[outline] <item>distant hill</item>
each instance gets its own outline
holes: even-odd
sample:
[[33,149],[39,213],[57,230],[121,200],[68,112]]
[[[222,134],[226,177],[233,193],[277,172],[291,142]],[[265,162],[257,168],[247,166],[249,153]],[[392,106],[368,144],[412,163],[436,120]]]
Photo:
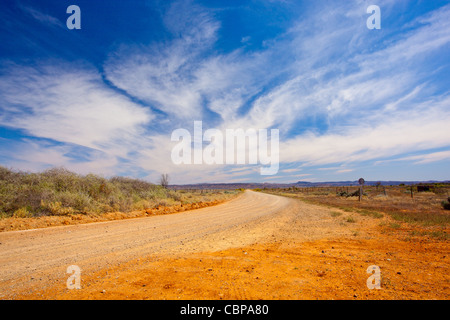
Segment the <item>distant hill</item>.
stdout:
[[[297,187],[301,188],[310,187],[324,187],[331,186],[329,187],[346,186],[355,186],[359,185],[358,180],[353,181],[321,182],[310,182],[300,181],[293,183],[222,183],[206,183],[194,184],[174,185],[170,185],[169,188],[178,190],[183,189],[232,189],[254,189],[258,188],[262,189],[266,188],[270,189],[275,188],[282,188]],[[394,186],[403,184],[406,185],[427,184],[440,183],[450,183],[450,180],[440,181],[430,180],[428,181],[365,181],[365,185],[376,185],[378,182],[382,185],[392,185]]]

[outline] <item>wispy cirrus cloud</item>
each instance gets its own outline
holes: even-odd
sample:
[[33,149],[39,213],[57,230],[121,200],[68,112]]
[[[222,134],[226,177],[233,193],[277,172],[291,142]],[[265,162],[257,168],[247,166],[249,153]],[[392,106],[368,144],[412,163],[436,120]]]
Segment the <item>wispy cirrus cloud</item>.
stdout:
[[85,148],[76,145],[56,143],[45,139],[24,138],[19,141],[15,141],[14,144],[9,143],[9,147],[2,151],[2,156],[14,159],[14,167],[20,167],[21,170],[36,172],[51,167],[64,167],[75,172],[82,174],[94,173],[107,176],[113,176],[118,174],[117,168],[123,165],[116,156],[95,149]]
[[[22,130],[26,135],[66,144],[65,146],[41,141],[24,140],[18,144],[23,152],[16,148],[15,160],[41,163],[47,154],[47,164],[80,169],[79,162],[88,168],[100,168],[107,162],[109,166],[108,172],[113,172],[112,168],[118,164],[117,158],[121,157],[126,158],[130,152],[134,152],[147,141],[145,126],[152,122],[154,116],[150,110],[134,103],[122,95],[109,88],[102,82],[100,74],[92,67],[79,68],[81,66],[57,61],[49,61],[48,63],[33,67],[25,67],[14,64],[6,64],[2,66],[2,74],[0,78],[0,99],[2,103],[2,112],[0,116],[0,126]],[[81,161],[76,160],[78,153],[70,152],[79,146],[92,155]],[[102,159],[108,159],[105,163]],[[15,155],[8,152],[12,157]]]
[[[257,126],[277,126],[283,129],[285,133],[280,152],[282,162],[303,162],[309,166],[339,163],[346,163],[366,161],[419,150],[425,152],[430,149],[448,146],[450,142],[446,127],[450,116],[448,107],[449,103],[448,92],[432,83],[424,73],[437,71],[425,63],[429,57],[446,48],[450,42],[450,28],[448,20],[442,18],[448,15],[450,7],[448,6],[429,14],[425,19],[420,18],[415,22],[416,28],[403,34],[399,39],[388,44],[380,50],[354,52],[349,56],[343,55],[348,61],[337,59],[334,64],[315,66],[315,61],[328,58],[336,46],[327,47],[324,54],[317,50],[311,59],[306,59],[306,68],[298,75],[275,88],[254,102],[254,106],[242,123],[247,122]],[[308,46],[319,48],[326,43],[334,44],[345,39],[350,40],[348,32],[327,33],[320,29],[317,37],[313,30],[308,37]],[[290,134],[294,130],[304,132],[296,135]],[[336,53],[340,52],[342,47],[337,46]],[[310,125],[312,120],[317,125]],[[357,33],[357,38],[362,36]]]
[[210,48],[217,38],[216,32],[219,27],[219,23],[213,19],[207,11],[189,1],[177,1],[171,5],[164,17],[165,26],[172,33],[172,39],[165,43],[158,43],[145,46],[123,46],[115,52],[110,54],[109,58],[105,65],[106,76],[114,85],[135,97],[152,105],[173,117],[188,118],[192,117],[197,118],[201,117],[202,96],[191,80],[198,68],[197,64],[206,50]]
[[189,1],[175,1],[164,17],[166,28],[172,33],[172,38],[162,43],[155,43],[145,46],[123,46],[115,52],[111,53],[105,64],[106,78],[119,88],[163,111],[179,121],[198,120],[206,117],[205,110],[209,110],[219,116],[222,122],[231,123],[241,118],[239,112],[254,95],[260,94],[262,88],[283,70],[269,69],[265,68],[270,62],[274,68],[277,65],[273,50],[253,52],[248,53],[239,48],[229,53],[216,53],[214,48],[219,36],[220,22],[215,19],[213,14],[204,8]]
[[[177,177],[174,183],[184,182],[258,180],[257,168],[212,165],[178,166],[171,162],[170,154],[174,144],[170,139],[170,131],[182,127],[191,130],[194,120],[204,120],[204,127],[229,128],[280,128],[280,159],[282,164],[279,176],[271,179],[283,181],[301,178],[315,179],[312,172],[352,175],[358,173],[358,164],[367,161],[382,161],[395,157],[417,165],[448,160],[446,153],[436,153],[436,148],[449,148],[448,127],[450,101],[448,87],[445,83],[450,65],[447,59],[450,41],[450,5],[442,6],[425,14],[410,18],[405,25],[389,25],[388,20],[379,31],[368,30],[365,25],[367,2],[354,0],[337,3],[322,1],[302,7],[302,19],[293,19],[282,26],[286,28],[255,47],[258,37],[228,29],[236,37],[238,46],[226,50],[218,46],[227,26],[216,11],[191,1],[172,1],[161,10],[161,20],[165,36],[142,43],[133,41],[115,44],[98,67],[65,63],[37,63],[28,67],[4,63],[0,83],[0,98],[3,104],[0,125],[25,131],[29,135],[63,143],[64,147],[28,140],[23,142],[41,160],[39,149],[56,151],[54,163],[82,164],[78,168],[99,168],[93,163],[100,163],[110,171],[125,166],[128,170],[155,180],[160,172],[167,172]],[[383,16],[391,19],[397,12],[414,5],[410,0],[401,4],[389,1],[379,1]],[[24,11],[38,21],[57,26],[59,21],[27,6]],[[74,161],[72,155],[76,145],[92,150],[84,161]],[[294,6],[292,2],[281,2],[282,6]]]
[[139,137],[143,133],[141,127],[152,120],[153,116],[149,110],[135,104],[122,95],[115,92],[104,85],[98,72],[93,69],[81,69],[65,63],[59,65],[52,63],[34,68],[14,65],[4,66],[0,82],[0,97],[5,108],[0,117],[0,123],[4,126],[8,126],[23,129],[32,135],[80,145],[92,148],[100,148],[105,145],[119,141],[125,141]]
[[433,152],[431,153],[412,156],[403,157],[395,159],[377,161],[375,164],[380,164],[394,162],[399,162],[403,161],[410,162],[412,161],[415,164],[424,164],[441,161],[450,159],[450,151],[441,151],[439,152]]
[[49,26],[54,27],[65,28],[66,26],[58,19],[48,14],[42,12],[30,6],[22,5],[24,4],[19,4],[18,7],[27,14],[32,17],[39,22]]
[[449,145],[448,128],[447,124],[450,119],[450,113],[447,106],[450,102],[450,97],[435,103],[430,102],[422,104],[420,108],[416,106],[411,110],[406,110],[391,116],[389,120],[384,118],[372,125],[365,123],[342,129],[334,133],[328,133],[320,135],[312,134],[303,135],[286,141],[280,145],[280,153],[282,160],[288,162],[303,161],[310,165],[322,165],[342,162],[347,163],[378,159],[413,151],[425,151],[430,149],[444,147]]

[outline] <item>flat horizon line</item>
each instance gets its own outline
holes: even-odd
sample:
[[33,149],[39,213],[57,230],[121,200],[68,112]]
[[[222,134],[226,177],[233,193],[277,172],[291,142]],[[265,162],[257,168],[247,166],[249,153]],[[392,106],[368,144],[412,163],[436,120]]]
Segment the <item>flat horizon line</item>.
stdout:
[[[171,184],[168,186],[183,186],[206,185],[249,185],[247,184],[262,185],[264,184],[269,185],[283,185],[306,184],[329,184],[334,183],[332,184],[345,183],[357,183],[358,185],[358,180],[341,180],[337,181],[327,181],[311,182],[307,181],[287,182],[281,183],[283,182],[202,182],[198,183],[176,184]],[[365,181],[365,184],[369,184],[376,183],[380,182],[381,184],[386,183],[400,183],[398,184],[405,183],[450,183],[449,179],[445,180],[371,180]]]

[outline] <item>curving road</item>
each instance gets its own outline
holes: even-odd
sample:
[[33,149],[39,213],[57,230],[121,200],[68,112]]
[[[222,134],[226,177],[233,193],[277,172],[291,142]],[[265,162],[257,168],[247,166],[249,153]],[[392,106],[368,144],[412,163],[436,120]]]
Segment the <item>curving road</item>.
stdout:
[[234,199],[221,205],[169,215],[68,226],[0,233],[0,298],[10,297],[14,291],[45,286],[47,284],[67,278],[66,270],[69,265],[78,265],[83,272],[102,268],[138,257],[151,255],[176,254],[206,250],[211,251],[250,244],[268,238],[274,230],[289,223],[292,218],[291,212],[296,202],[287,198],[261,193],[248,191]]

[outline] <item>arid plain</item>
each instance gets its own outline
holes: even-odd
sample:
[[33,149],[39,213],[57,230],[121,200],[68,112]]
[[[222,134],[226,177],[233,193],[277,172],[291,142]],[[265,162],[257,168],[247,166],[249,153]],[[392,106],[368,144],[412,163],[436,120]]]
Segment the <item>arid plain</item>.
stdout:
[[[0,233],[1,250],[0,259],[2,263],[0,293],[1,299],[275,299],[448,299],[450,292],[448,230],[448,223],[431,224],[400,221],[391,214],[359,209],[356,199],[341,200],[336,197],[326,197],[335,201],[347,201],[348,207],[329,202],[324,205],[316,200],[325,196],[313,192],[306,194],[294,190],[274,192],[285,196],[247,190],[232,199],[213,206],[172,214],[162,214],[130,219],[4,232]],[[81,270],[81,289],[68,290],[66,267],[77,264]],[[369,289],[367,267],[377,265],[381,272],[381,289]]]

